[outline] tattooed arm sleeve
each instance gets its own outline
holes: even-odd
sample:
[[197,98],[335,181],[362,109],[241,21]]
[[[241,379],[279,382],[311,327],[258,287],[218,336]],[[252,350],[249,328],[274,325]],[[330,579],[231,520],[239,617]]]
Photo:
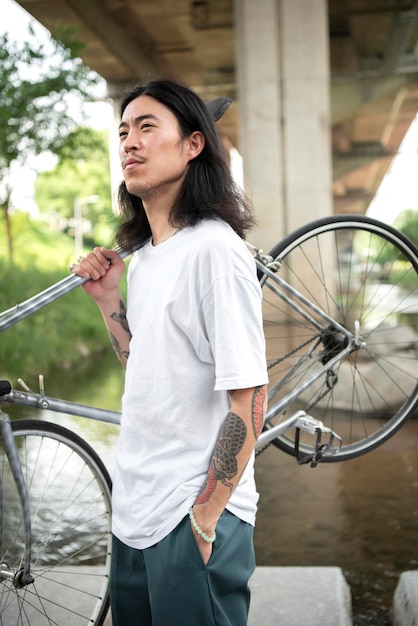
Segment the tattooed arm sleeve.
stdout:
[[257,439],[262,430],[266,408],[267,386],[262,386],[255,388],[235,391],[232,396],[231,406],[219,434],[208,471],[207,478],[195,502],[196,512],[209,529],[213,528],[237,485],[252,453]]

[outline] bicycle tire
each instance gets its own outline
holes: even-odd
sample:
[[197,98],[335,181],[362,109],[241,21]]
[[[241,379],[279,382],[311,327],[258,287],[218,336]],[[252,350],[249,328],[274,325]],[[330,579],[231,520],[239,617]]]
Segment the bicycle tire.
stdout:
[[[75,433],[59,425],[39,420],[17,420],[11,424],[28,492],[31,513],[32,533],[32,574],[34,583],[17,590],[9,579],[0,582],[0,625],[5,626],[41,626],[45,625],[70,626],[102,625],[109,607],[108,583],[109,579],[111,538],[111,481],[107,470],[95,451]],[[0,551],[0,560],[15,571],[20,568],[24,547],[22,516],[9,466],[0,442],[0,471],[3,488],[3,539]]]
[[[293,232],[273,248],[269,255],[281,266],[277,274],[348,329],[354,332],[354,320],[359,322],[361,339],[365,345],[346,356],[332,372],[304,391],[285,409],[284,414],[268,415],[266,429],[300,410],[304,410],[343,438],[343,445],[337,454],[324,452],[322,460],[326,462],[344,461],[365,454],[383,443],[396,432],[418,406],[417,359],[418,335],[418,250],[405,236],[393,228],[367,216],[339,215],[316,220]],[[340,348],[333,328],[328,327],[309,308],[305,309],[321,327],[321,331],[282,302],[272,279],[259,269],[259,277],[263,293],[263,312],[270,380],[269,391],[269,405],[278,407],[283,396],[305,381],[309,375],[333,357]],[[275,445],[289,454],[296,455],[295,439],[296,433],[294,428],[273,440]],[[309,345],[313,354],[283,383],[284,376]],[[303,433],[304,442],[298,444],[300,453],[310,455],[314,449],[313,439]]]

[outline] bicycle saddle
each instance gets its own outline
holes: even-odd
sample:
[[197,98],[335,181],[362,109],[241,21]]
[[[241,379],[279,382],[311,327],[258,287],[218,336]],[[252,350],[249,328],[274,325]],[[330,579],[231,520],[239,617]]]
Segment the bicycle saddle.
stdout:
[[211,116],[215,122],[219,120],[223,115],[229,107],[232,102],[231,98],[223,97],[219,97],[206,102],[206,106]]

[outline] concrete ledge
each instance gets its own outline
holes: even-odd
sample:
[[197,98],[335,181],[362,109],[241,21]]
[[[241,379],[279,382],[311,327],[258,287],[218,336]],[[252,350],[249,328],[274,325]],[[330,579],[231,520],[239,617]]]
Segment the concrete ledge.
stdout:
[[[314,626],[352,626],[351,597],[350,589],[344,577],[341,569],[336,567],[257,567],[255,572],[250,581],[252,596],[248,626]],[[109,614],[103,626],[111,626],[111,619]]]
[[337,567],[258,567],[250,581],[252,596],[248,626],[276,626],[280,625],[297,626],[352,626],[351,592],[341,569]]
[[393,626],[418,626],[418,570],[416,571],[409,571],[402,573],[398,582],[394,595],[391,616]]

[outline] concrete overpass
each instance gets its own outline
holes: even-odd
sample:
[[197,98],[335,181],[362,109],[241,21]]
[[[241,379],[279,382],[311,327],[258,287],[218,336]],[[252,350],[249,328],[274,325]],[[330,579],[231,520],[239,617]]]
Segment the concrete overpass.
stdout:
[[293,227],[319,216],[344,212],[365,212],[418,109],[418,0],[234,0],[62,0],[19,0],[19,4],[53,33],[58,22],[76,26],[79,40],[86,42],[83,60],[107,80],[109,94],[116,103],[121,92],[130,84],[150,78],[164,76],[177,78],[189,85],[205,99],[221,95],[233,97],[234,104],[219,125],[229,144],[239,147],[243,156],[246,188],[253,200],[259,217],[258,243],[267,249]]

